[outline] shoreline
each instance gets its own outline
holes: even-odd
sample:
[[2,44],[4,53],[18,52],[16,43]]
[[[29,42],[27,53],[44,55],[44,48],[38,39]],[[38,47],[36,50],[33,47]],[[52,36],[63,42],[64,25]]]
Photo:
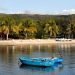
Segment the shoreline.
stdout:
[[56,41],[56,39],[27,39],[23,40],[19,39],[16,40],[14,39],[10,40],[0,40],[0,45],[31,45],[29,44],[34,45],[36,45],[41,44],[39,45],[48,44],[75,44],[75,39],[70,40],[72,41],[66,40]]

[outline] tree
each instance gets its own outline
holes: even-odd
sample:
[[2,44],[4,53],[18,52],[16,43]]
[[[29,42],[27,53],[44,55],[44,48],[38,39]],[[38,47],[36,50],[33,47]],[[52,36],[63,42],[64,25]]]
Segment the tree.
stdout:
[[0,31],[2,35],[5,34],[6,34],[6,38],[8,41],[9,29],[7,25],[7,21],[5,20],[6,18],[2,20],[1,19],[0,26]]
[[71,37],[74,38],[75,36],[75,24],[71,24]]
[[28,35],[32,34],[30,35],[32,36],[37,32],[36,23],[31,19],[26,19],[24,20],[23,20],[22,24],[23,22],[23,31],[25,35],[25,38],[28,38]]
[[59,29],[55,22],[56,21],[50,20],[49,22],[45,24],[45,28],[44,29],[45,33],[47,33],[48,34],[49,32],[49,37],[57,37],[55,36],[59,33]]
[[71,36],[71,24],[68,24],[65,31],[66,37],[66,38],[70,38]]
[[2,30],[5,35],[6,33],[6,39],[8,40],[9,35],[10,31],[10,24],[11,18],[8,16],[6,16],[3,21],[2,24]]
[[8,41],[9,29],[7,26],[3,25],[2,27],[2,31],[5,35],[6,33],[6,38]]

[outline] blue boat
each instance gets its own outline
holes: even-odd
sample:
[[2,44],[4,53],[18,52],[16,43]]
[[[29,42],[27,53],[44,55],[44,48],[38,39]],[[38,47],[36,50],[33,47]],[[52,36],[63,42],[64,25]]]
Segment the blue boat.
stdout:
[[48,58],[32,58],[20,57],[19,59],[21,63],[27,65],[36,66],[49,67],[55,65],[56,63],[63,62],[58,59],[52,58],[54,59]]
[[51,60],[55,62],[55,64],[59,64],[63,62],[64,61],[63,58],[59,57],[55,57]]

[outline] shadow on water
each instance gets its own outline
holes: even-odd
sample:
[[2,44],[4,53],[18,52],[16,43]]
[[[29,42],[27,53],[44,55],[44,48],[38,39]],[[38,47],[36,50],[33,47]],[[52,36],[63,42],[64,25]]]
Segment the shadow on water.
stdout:
[[22,64],[18,67],[20,67],[20,69],[27,70],[31,70],[38,71],[49,72],[53,72],[57,70],[57,69],[61,69],[59,70],[63,69],[63,64],[56,65],[51,67],[40,67],[27,65]]

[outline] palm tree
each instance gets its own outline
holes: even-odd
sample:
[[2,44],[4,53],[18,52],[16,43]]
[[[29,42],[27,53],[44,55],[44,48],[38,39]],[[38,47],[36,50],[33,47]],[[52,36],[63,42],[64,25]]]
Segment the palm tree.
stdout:
[[2,31],[5,35],[6,33],[6,39],[8,40],[10,29],[10,17],[5,17],[2,22]]
[[12,25],[11,30],[12,34],[20,35],[19,34],[20,29],[19,25]]
[[9,29],[5,20],[2,20],[0,26],[0,32],[2,35],[1,34],[1,38],[3,34],[6,34],[6,38],[8,41]]
[[45,33],[49,33],[49,37],[57,37],[55,36],[59,33],[59,29],[55,22],[56,21],[51,21],[51,20],[46,24],[44,29]]
[[70,38],[71,36],[71,24],[70,24],[68,25],[67,26],[65,32],[67,38]]
[[2,28],[3,33],[6,34],[6,38],[8,41],[9,29],[7,26],[3,25]]
[[25,38],[28,38],[28,34],[31,34],[33,36],[37,31],[36,25],[34,21],[31,19],[27,19],[23,21],[23,29],[25,36]]
[[33,26],[32,26],[31,27],[30,26],[28,30],[29,34],[32,34],[30,35],[32,39],[35,35],[36,32],[37,34],[37,28]]
[[2,40],[2,32],[3,34],[2,30],[2,26],[0,26],[0,37]]
[[71,37],[73,38],[75,34],[75,24],[71,24]]

